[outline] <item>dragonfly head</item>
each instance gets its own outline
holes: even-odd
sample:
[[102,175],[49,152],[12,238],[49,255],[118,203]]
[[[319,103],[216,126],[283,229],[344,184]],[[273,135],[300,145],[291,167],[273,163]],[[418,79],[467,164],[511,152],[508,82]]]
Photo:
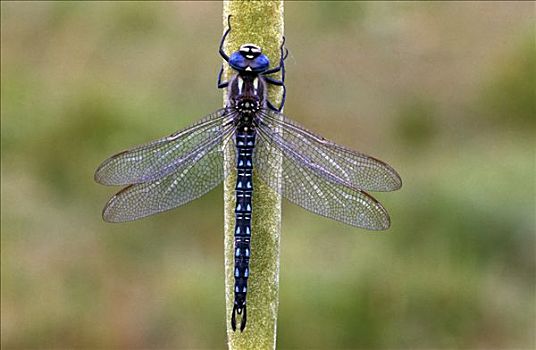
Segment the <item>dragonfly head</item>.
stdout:
[[229,63],[231,67],[239,72],[244,73],[253,73],[258,74],[263,72],[268,69],[270,63],[268,57],[262,53],[262,51],[260,47],[256,45],[248,43],[241,46],[240,49],[232,54],[229,59]]

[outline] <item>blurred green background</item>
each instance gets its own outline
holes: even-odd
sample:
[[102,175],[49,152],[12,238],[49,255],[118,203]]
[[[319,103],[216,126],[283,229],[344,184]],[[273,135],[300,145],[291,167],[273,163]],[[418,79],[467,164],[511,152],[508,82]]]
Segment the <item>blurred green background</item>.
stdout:
[[[359,348],[364,349],[518,349],[535,347],[535,91],[536,62],[534,3],[392,3],[288,2],[285,9],[287,43],[289,48],[286,114],[325,137],[387,161],[399,171],[405,183],[401,191],[376,195],[391,212],[392,227],[388,232],[372,233],[318,217],[290,204],[284,203],[278,338],[278,348],[315,349]],[[2,348],[57,348],[225,348],[225,330],[222,187],[182,208],[129,224],[104,224],[99,216],[104,203],[116,190],[93,183],[93,173],[100,161],[125,148],[163,136],[184,127],[221,106],[223,93],[215,87],[221,60],[216,50],[222,33],[221,3],[135,3],[77,2],[23,3],[1,2],[2,290]]]

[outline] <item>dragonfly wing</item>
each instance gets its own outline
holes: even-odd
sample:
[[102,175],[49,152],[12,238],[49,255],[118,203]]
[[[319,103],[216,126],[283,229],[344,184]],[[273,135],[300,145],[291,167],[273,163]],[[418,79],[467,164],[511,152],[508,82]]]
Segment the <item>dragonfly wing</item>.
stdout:
[[282,148],[281,144],[277,142],[277,131],[261,126],[258,130],[259,136],[254,157],[255,174],[276,191],[292,202],[314,213],[351,225],[372,230],[384,230],[390,226],[390,220],[387,212],[379,202],[362,190],[349,187],[335,181],[329,180],[328,174],[323,174],[286,149]]
[[113,156],[102,163],[95,172],[95,180],[99,183],[107,185],[124,185],[151,182],[187,167],[207,149],[214,147],[222,142],[222,137],[233,127],[232,122],[234,114],[224,109],[220,109],[190,127],[158,140],[136,147]]
[[161,178],[143,183],[136,184],[126,187],[109,200],[103,211],[104,220],[110,222],[121,222],[130,221],[175,208],[191,201],[205,194],[222,182],[224,178],[223,153],[223,145],[232,145],[226,140],[234,134],[229,130],[224,136],[223,142],[216,145],[197,154],[195,161],[180,170]]
[[313,133],[281,114],[270,110],[263,110],[259,119],[259,123],[272,130],[279,130],[274,136],[273,140],[280,148],[294,151],[304,163],[311,165],[313,169],[319,169],[318,173],[335,181],[353,188],[369,191],[392,191],[400,188],[402,183],[399,175],[391,166],[373,157],[343,147],[325,139]]

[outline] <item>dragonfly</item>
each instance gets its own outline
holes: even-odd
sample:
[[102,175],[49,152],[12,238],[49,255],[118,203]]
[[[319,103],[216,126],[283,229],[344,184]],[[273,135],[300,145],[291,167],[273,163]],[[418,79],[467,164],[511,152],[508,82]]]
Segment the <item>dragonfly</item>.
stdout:
[[[384,230],[390,227],[390,218],[385,208],[366,191],[391,191],[399,189],[402,184],[401,178],[391,166],[375,158],[336,144],[308,130],[281,113],[286,99],[285,74],[285,60],[288,55],[283,36],[278,65],[270,69],[270,61],[259,46],[246,43],[230,55],[224,52],[224,43],[231,30],[231,16],[228,16],[228,27],[220,40],[219,53],[235,74],[227,81],[222,80],[223,64],[218,75],[218,88],[228,90],[228,101],[225,107],[217,110],[191,126],[168,136],[121,152],[104,161],[96,170],[95,179],[100,184],[126,186],[108,201],[103,210],[103,219],[108,222],[124,222],[138,219],[181,206],[205,194],[220,184],[231,172],[224,162],[224,153],[231,154],[234,163],[230,168],[236,170],[234,245],[234,299],[231,321],[232,330],[237,331],[237,318],[240,318],[240,331],[245,330],[247,319],[246,306],[247,284],[250,273],[253,203],[253,176],[257,177],[283,197],[311,212],[353,226],[370,230]],[[269,84],[283,89],[281,103],[276,107],[266,98]],[[273,77],[277,72],[281,78]]]

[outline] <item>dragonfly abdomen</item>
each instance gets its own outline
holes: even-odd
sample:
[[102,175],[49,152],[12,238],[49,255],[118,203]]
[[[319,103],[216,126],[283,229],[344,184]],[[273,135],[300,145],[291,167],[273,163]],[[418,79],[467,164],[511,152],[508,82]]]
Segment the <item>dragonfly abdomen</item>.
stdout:
[[250,273],[249,269],[250,251],[252,203],[253,185],[252,177],[253,169],[253,152],[255,145],[255,133],[254,129],[238,130],[236,136],[237,160],[236,158],[237,180],[235,189],[236,195],[235,220],[235,257],[234,274],[235,280],[234,295],[235,297],[231,322],[234,331],[236,328],[236,314],[241,315],[240,331],[244,330],[246,323],[246,307],[247,281]]

